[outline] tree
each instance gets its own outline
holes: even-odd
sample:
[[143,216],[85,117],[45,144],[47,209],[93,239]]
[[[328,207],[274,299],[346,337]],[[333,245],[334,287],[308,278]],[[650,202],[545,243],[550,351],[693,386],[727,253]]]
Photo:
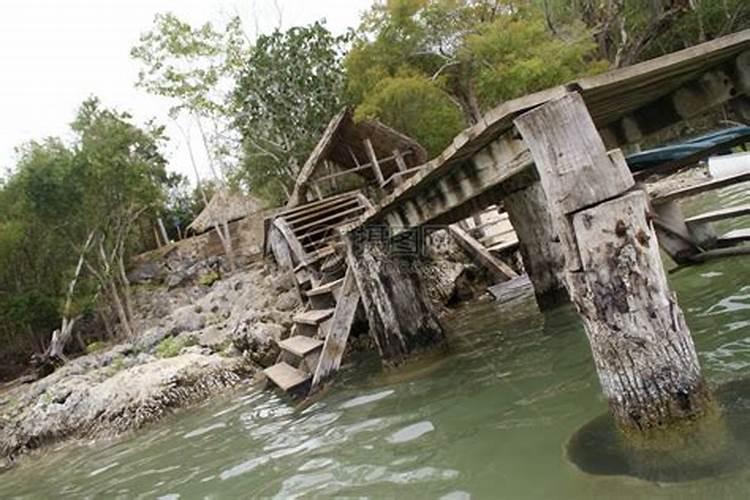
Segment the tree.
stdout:
[[[153,29],[140,37],[140,44],[131,49],[131,56],[142,63],[143,67],[136,85],[153,94],[170,98],[175,103],[170,109],[170,116],[181,131],[187,147],[199,190],[206,205],[210,200],[202,189],[202,181],[193,147],[189,124],[197,127],[205,155],[213,180],[223,186],[228,176],[236,167],[239,139],[233,127],[228,90],[239,72],[247,51],[247,42],[242,31],[240,18],[236,17],[229,20],[224,27],[216,30],[210,22],[195,28],[169,13],[156,15]],[[222,244],[231,268],[235,267],[234,255],[231,237],[227,221],[215,221],[214,229]],[[188,126],[180,124],[181,119]]]
[[448,112],[449,102],[463,117],[462,126],[475,123],[486,111],[508,99],[564,82],[577,75],[600,71],[607,66],[594,58],[595,45],[580,23],[571,23],[553,33],[546,27],[543,11],[528,2],[501,3],[493,0],[391,0],[375,5],[364,17],[352,49],[344,63],[347,73],[347,92],[349,100],[358,107],[358,115],[373,116],[422,140],[428,139],[431,153],[447,145],[454,135],[446,133],[446,122],[415,115],[391,121],[400,116],[399,107],[404,101],[398,96],[419,80],[423,90],[433,96],[442,95],[437,115],[441,117],[455,116],[455,112]]
[[[114,307],[122,333],[132,335],[132,312],[125,266],[129,256],[145,249],[132,230],[137,220],[152,219],[162,211],[166,192],[175,180],[165,172],[166,161],[160,152],[164,139],[163,128],[150,123],[143,127],[134,126],[129,115],[105,108],[93,97],[83,103],[72,126],[74,141],[69,146],[58,139],[30,143],[20,148],[18,164],[0,190],[0,225],[3,230],[0,240],[0,316],[3,320],[0,334],[10,338],[30,337],[34,348],[46,363],[62,357],[78,317],[92,310],[97,302],[106,304],[105,310]],[[44,340],[59,325],[50,343]]]
[[745,0],[651,0],[647,3],[640,0],[608,0],[604,2],[591,0],[541,0],[540,6],[544,11],[548,26],[554,31],[556,27],[577,20],[583,22],[589,29],[596,44],[599,57],[608,60],[615,67],[625,66],[694,45],[750,26],[750,6]]
[[233,92],[236,125],[242,136],[243,166],[238,173],[238,180],[257,193],[276,202],[285,200],[284,190],[292,188],[299,169],[311,151],[328,122],[341,109],[344,84],[344,75],[340,60],[350,36],[333,36],[320,21],[308,26],[292,28],[284,32],[277,30],[271,34],[259,37],[244,65]]

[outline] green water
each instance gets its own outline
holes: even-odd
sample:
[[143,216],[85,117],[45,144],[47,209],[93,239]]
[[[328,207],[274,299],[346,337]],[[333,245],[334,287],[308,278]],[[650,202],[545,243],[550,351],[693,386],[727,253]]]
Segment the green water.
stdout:
[[[339,378],[335,388],[310,407],[298,410],[272,393],[245,386],[232,395],[181,413],[119,441],[65,446],[25,461],[17,468],[0,476],[0,497],[57,498],[252,498],[256,497],[456,499],[597,498],[748,498],[750,494],[750,467],[707,479],[665,484],[618,476],[590,476],[566,461],[564,448],[572,433],[605,410],[585,337],[576,316],[567,308],[542,316],[528,300],[501,309],[493,304],[475,305],[458,310],[450,322],[451,351],[442,357],[383,374],[373,360],[359,360]],[[750,376],[750,259],[734,258],[684,270],[671,276],[695,339],[707,377],[716,383]],[[746,192],[740,187],[719,194],[725,203],[748,202]],[[717,200],[710,197],[700,204],[714,204]]]

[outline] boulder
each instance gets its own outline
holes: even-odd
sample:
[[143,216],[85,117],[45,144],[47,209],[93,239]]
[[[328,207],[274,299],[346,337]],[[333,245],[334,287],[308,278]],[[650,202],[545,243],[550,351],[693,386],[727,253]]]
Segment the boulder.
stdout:
[[232,333],[230,329],[212,325],[199,332],[197,336],[198,344],[203,347],[210,348],[214,350],[223,350],[231,341]]
[[280,294],[277,298],[275,304],[275,308],[280,311],[291,311],[298,307],[300,303],[299,297],[298,297],[296,291],[290,290]]
[[237,326],[232,334],[232,342],[238,350],[245,353],[253,361],[264,367],[273,365],[279,353],[277,342],[281,340],[285,331],[282,326],[270,323],[251,322],[243,321]]
[[166,327],[170,335],[175,335],[187,331],[195,331],[203,329],[205,325],[205,319],[200,313],[196,312],[195,306],[185,306],[174,311],[171,316],[171,323]]

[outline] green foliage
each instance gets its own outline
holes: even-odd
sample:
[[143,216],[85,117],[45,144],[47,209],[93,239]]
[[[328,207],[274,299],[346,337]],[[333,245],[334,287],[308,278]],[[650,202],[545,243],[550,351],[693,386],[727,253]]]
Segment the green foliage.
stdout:
[[422,76],[387,77],[376,85],[357,109],[355,118],[378,118],[396,129],[415,139],[423,145],[431,155],[436,155],[450,143],[454,137],[464,126],[462,114],[438,85]]
[[210,287],[214,283],[220,279],[220,275],[215,271],[210,271],[201,275],[198,280],[198,283],[203,286]]
[[519,14],[511,16],[499,16],[494,22],[481,25],[476,32],[466,37],[462,52],[466,58],[472,60],[474,85],[481,107],[486,109],[504,101],[566,82],[578,77],[607,69],[607,64],[590,60],[596,47],[592,39],[587,36],[567,40],[553,36],[547,31],[543,17],[535,13],[525,15]]
[[486,111],[506,100],[567,81],[577,76],[607,69],[594,56],[596,47],[588,31],[579,23],[572,22],[554,34],[547,29],[542,11],[523,2],[505,5],[489,0],[391,0],[383,4],[377,4],[365,15],[356,40],[344,63],[347,74],[347,98],[357,107],[357,115],[376,118],[422,142],[431,154],[437,154],[460,129],[475,121]]
[[125,357],[121,355],[117,355],[112,361],[103,371],[107,377],[111,377],[123,370],[126,366]]
[[[40,350],[49,338],[51,331],[59,327],[68,284],[73,277],[80,249],[92,231],[96,231],[97,241],[108,254],[115,250],[115,234],[121,231],[127,219],[139,214],[146,224],[163,209],[165,194],[176,178],[165,173],[166,159],[159,153],[164,141],[163,129],[150,123],[143,127],[134,125],[129,115],[105,108],[93,97],[83,103],[72,125],[72,141],[68,144],[59,139],[52,138],[28,143],[18,149],[18,162],[0,187],[0,339],[6,344],[11,338],[20,349]],[[67,311],[74,316],[91,310],[99,285],[88,272],[84,272]],[[142,241],[129,232],[122,243],[126,255],[143,250]],[[87,261],[96,267],[96,259]]]
[[88,344],[87,343],[86,350],[86,354],[90,354],[102,351],[106,346],[107,345],[105,342],[99,341],[95,341]]
[[156,348],[156,355],[161,358],[170,358],[179,355],[182,349],[186,347],[192,346],[197,344],[197,340],[192,336],[185,337],[168,337],[162,340]]
[[234,90],[235,124],[241,133],[244,158],[237,180],[257,194],[276,197],[282,192],[281,183],[291,188],[299,170],[330,119],[340,110],[344,76],[340,61],[348,37],[333,36],[321,22],[306,26],[292,28],[286,32],[276,31],[269,35],[260,36],[245,63]]
[[538,10],[545,10],[548,27],[556,31],[573,22],[581,22],[593,32],[592,39],[597,43],[597,57],[607,60],[617,67],[625,66],[671,52],[750,27],[750,4],[745,0],[653,0],[646,2],[639,0],[621,0],[617,2],[603,2],[592,0],[581,0],[574,2],[566,0],[536,0],[534,3]]

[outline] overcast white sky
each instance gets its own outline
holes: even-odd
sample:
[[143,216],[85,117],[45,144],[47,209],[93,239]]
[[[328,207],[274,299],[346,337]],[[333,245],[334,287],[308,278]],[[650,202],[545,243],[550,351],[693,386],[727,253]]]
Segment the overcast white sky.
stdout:
[[[89,95],[99,96],[105,105],[129,111],[141,122],[152,116],[167,124],[168,101],[147,94],[134,88],[138,65],[128,57],[130,49],[138,40],[140,34],[150,28],[156,13],[169,11],[194,24],[219,20],[238,12],[247,22],[251,35],[257,18],[261,32],[271,31],[278,24],[278,14],[272,0],[0,0],[0,171],[15,164],[14,148],[29,140],[52,136],[66,137],[77,106]],[[325,18],[330,29],[338,34],[357,24],[360,13],[368,8],[373,0],[278,0],[283,27],[306,24]],[[169,130],[171,141],[169,157],[173,169],[192,177],[185,150],[178,131],[172,126]]]

